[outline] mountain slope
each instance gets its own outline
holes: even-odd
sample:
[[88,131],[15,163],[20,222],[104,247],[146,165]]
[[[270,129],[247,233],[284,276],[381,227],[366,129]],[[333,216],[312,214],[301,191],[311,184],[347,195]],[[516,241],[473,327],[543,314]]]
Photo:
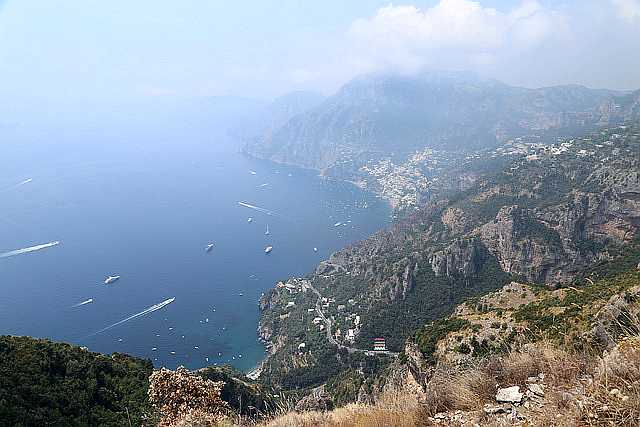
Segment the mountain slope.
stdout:
[[293,117],[278,129],[256,138],[247,144],[246,153],[259,157],[323,170],[340,162],[362,156],[377,154],[404,154],[428,146],[433,148],[455,150],[493,147],[510,138],[537,133],[570,135],[599,125],[616,123],[628,117],[630,110],[619,105],[611,91],[589,89],[577,85],[530,89],[509,86],[493,80],[484,80],[462,73],[426,73],[415,77],[407,77],[388,75],[371,75],[358,78],[345,85],[339,92],[308,112]]
[[0,336],[0,419],[3,425],[63,425],[67,426],[96,425],[106,426],[141,425],[152,411],[147,399],[148,378],[153,368],[151,361],[116,353],[110,356],[93,353],[71,345],[24,337]]
[[[391,351],[401,351],[406,338],[416,329],[451,312],[464,299],[498,289],[515,279],[551,285],[568,281],[590,264],[609,258],[617,249],[632,242],[640,227],[640,128],[637,124],[607,129],[553,145],[536,145],[536,153],[519,157],[497,172],[487,172],[465,191],[441,197],[393,226],[360,243],[336,253],[305,278],[293,278],[281,283],[261,300],[262,316],[259,329],[260,335],[270,346],[271,355],[264,364],[265,380],[288,387],[312,387],[348,370],[358,370],[368,375],[379,371],[392,355],[374,356],[366,353],[375,337],[384,337]],[[472,169],[473,160],[460,169]],[[328,329],[334,340],[327,338]]]

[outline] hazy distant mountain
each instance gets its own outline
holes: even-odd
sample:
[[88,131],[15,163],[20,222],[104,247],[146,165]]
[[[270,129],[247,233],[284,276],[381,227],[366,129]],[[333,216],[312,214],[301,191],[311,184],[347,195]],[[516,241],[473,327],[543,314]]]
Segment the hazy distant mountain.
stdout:
[[375,74],[356,78],[315,108],[293,117],[277,129],[262,134],[247,144],[246,151],[251,155],[276,161],[321,169],[326,168],[344,158],[365,153],[403,153],[427,146],[446,149],[481,148],[494,146],[509,138],[536,133],[549,133],[567,134],[623,119],[624,112],[615,99],[620,94],[613,91],[591,89],[576,85],[531,89],[510,86],[494,80],[485,80],[466,73],[425,73],[414,77]]
[[258,110],[252,112],[250,117],[245,117],[245,121],[237,123],[232,133],[236,136],[244,140],[248,140],[255,137],[255,135],[269,135],[275,130],[286,124],[291,118],[307,111],[321,104],[325,97],[319,93],[308,91],[294,91],[281,96],[268,103],[263,104]]

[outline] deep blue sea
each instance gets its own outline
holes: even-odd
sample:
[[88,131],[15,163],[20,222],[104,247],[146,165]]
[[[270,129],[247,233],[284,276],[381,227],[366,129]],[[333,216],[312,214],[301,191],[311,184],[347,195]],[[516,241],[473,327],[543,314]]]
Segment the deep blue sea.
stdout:
[[[307,273],[332,252],[373,233],[388,224],[390,211],[386,203],[348,184],[322,179],[316,173],[250,159],[239,154],[238,144],[221,132],[184,129],[162,130],[97,128],[69,129],[61,126],[4,132],[0,149],[0,253],[60,240],[59,246],[0,259],[0,334],[28,335],[81,345],[102,353],[121,352],[152,359],[156,366],[197,368],[225,362],[247,371],[265,355],[256,335],[259,296],[281,279]],[[130,320],[101,333],[94,333],[170,298],[176,300],[161,309]],[[239,200],[275,212],[272,216],[239,205]],[[118,275],[122,278],[109,286],[102,284],[108,275]],[[209,254],[204,250],[209,241],[216,245]],[[267,244],[274,247],[270,255],[263,252]],[[72,307],[91,298],[93,303]]]

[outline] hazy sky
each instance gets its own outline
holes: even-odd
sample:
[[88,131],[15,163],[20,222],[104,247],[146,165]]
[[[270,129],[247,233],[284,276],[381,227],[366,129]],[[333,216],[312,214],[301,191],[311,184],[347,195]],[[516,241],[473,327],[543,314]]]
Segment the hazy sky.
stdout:
[[0,94],[6,104],[21,99],[56,101],[62,99],[106,100],[139,97],[232,95],[271,97],[295,89],[309,89],[330,93],[353,76],[365,72],[389,70],[411,72],[425,68],[444,69],[468,69],[515,84],[533,86],[572,83],[621,89],[640,88],[640,0],[495,1],[448,0],[395,3],[373,0],[303,0],[253,1],[233,0],[0,0]]

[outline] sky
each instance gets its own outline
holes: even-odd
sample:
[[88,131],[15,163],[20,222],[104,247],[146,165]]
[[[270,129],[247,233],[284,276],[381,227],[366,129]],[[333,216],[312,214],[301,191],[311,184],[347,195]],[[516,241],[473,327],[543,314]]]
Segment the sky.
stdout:
[[117,100],[228,95],[268,99],[293,90],[315,90],[329,95],[354,76],[371,72],[412,73],[426,69],[449,70],[469,70],[516,85],[531,87],[573,83],[599,88],[640,89],[640,0],[475,0],[430,0],[396,3],[373,0],[280,0],[276,2],[236,0],[0,0],[0,95],[6,103],[108,102]]

